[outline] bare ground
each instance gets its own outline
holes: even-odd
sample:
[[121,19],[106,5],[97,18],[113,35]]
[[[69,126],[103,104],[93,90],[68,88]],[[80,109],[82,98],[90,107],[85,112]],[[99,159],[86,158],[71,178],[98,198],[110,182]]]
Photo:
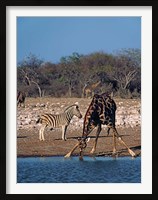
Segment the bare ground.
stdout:
[[[39,129],[35,126],[28,128],[21,128],[17,130],[17,157],[38,156],[63,156],[67,154],[73,147],[77,142],[78,137],[81,137],[82,133],[82,127],[76,129],[72,129],[70,125],[67,130],[67,141],[61,140],[61,129],[56,129],[51,131],[48,129],[45,130],[45,141],[39,141]],[[141,126],[136,126],[134,127],[117,127],[118,132],[122,137],[122,138],[131,149],[139,156],[141,152]],[[97,156],[110,156],[112,153],[113,146],[112,131],[107,137],[107,129],[103,128],[101,132],[99,137],[96,151],[94,155]],[[59,106],[59,103],[65,106],[69,105],[78,101],[80,105],[81,110],[83,117],[89,104],[91,100],[87,99],[70,99],[64,98],[66,99],[61,99],[55,98],[57,99],[46,99],[40,100],[40,103],[53,102],[53,107]],[[91,139],[87,145],[84,155],[90,155],[90,151],[93,147],[96,130],[95,128],[94,131],[89,135]],[[129,107],[135,105],[141,101],[137,102],[132,100],[118,100],[117,98],[116,102],[118,106],[121,103]],[[125,147],[119,144],[117,139],[117,147],[118,155],[121,156],[129,155]],[[23,109],[27,109],[27,105],[29,107],[39,102],[39,99],[27,98],[26,101],[26,108],[17,108],[21,110]],[[76,149],[73,155],[79,155],[79,149]]]
[[[38,130],[32,130],[22,129],[18,131],[19,133],[17,137],[17,155],[20,156],[57,156],[61,155],[63,156],[68,153],[71,149],[77,142],[77,138],[81,136],[81,131],[72,132],[72,131],[68,129],[67,136],[67,141],[65,141],[61,140],[61,130],[46,131],[45,134],[45,141],[39,141],[38,136]],[[133,148],[134,152],[135,152],[140,155],[141,141],[140,127],[135,127],[137,128],[119,128],[118,131],[122,137],[122,139],[126,142],[128,146]],[[111,155],[113,146],[112,141],[112,133],[110,133],[108,137],[107,135],[107,131],[103,130],[102,131],[99,138],[95,155],[98,156]],[[89,142],[85,151],[85,155],[89,155],[89,153],[92,148],[94,142],[95,134],[95,129],[90,135],[91,140]],[[129,155],[124,146],[120,145],[117,141],[117,148],[119,155],[123,156],[124,155]],[[78,155],[79,151],[78,148],[74,153],[74,155]]]

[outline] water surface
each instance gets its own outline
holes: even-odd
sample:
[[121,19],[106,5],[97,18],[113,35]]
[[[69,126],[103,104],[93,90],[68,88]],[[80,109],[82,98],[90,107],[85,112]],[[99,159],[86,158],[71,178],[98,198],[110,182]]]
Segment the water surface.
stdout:
[[94,158],[85,156],[83,161],[79,161],[78,157],[73,157],[69,159],[65,159],[64,157],[39,157],[17,158],[17,182],[20,183],[141,183],[141,158],[139,157],[133,159],[130,157],[120,157],[116,158],[108,157],[98,157]]

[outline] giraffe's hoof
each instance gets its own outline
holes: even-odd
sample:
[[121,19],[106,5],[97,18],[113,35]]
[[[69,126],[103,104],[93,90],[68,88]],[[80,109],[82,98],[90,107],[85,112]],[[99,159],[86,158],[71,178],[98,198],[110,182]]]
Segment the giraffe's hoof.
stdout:
[[83,161],[83,156],[79,156],[79,160],[82,161]]
[[116,148],[114,148],[112,153],[112,157],[118,157],[118,151],[117,153]]
[[95,153],[91,153],[89,156],[92,158],[95,158],[96,156],[96,154]]
[[112,155],[113,159],[114,158],[118,157],[118,153],[117,152],[113,152]]
[[92,150],[91,149],[90,154],[94,154],[94,150]]
[[71,153],[69,153],[64,156],[65,158],[69,158],[71,155]]
[[136,157],[137,155],[130,149],[129,148],[129,152],[132,157]]

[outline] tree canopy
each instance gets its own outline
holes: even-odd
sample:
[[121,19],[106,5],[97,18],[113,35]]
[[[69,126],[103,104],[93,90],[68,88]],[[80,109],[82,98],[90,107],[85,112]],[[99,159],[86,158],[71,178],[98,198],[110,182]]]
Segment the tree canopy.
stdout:
[[60,62],[56,64],[49,62],[45,62],[34,55],[30,54],[26,59],[18,63],[17,72],[17,86],[18,90],[26,91],[27,96],[34,97],[40,96],[65,97],[83,97],[83,90],[86,86],[90,86],[95,83],[99,81],[101,82],[100,86],[94,91],[99,93],[113,91],[114,95],[117,96],[127,98],[136,98],[140,97],[141,93],[141,51],[138,49],[122,49],[114,54],[110,54],[102,52],[96,52],[86,55],[82,55],[76,52],[69,56],[65,57],[61,57]]

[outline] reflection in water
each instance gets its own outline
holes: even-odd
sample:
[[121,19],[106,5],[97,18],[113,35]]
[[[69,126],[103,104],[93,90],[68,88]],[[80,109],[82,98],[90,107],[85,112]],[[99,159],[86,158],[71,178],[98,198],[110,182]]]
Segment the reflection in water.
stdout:
[[133,159],[130,157],[120,157],[115,159],[110,157],[98,157],[94,158],[90,157],[84,157],[84,161],[79,161],[78,157],[73,157],[69,159],[66,159],[62,157],[31,157],[27,158],[17,158],[17,182],[20,183],[141,183],[141,158],[139,157]]

